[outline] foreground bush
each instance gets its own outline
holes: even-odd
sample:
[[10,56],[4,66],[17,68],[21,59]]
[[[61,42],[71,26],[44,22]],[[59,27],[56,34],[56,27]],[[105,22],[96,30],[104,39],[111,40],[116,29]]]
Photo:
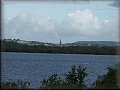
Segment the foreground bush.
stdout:
[[115,67],[108,67],[107,70],[108,68],[108,73],[102,76],[98,76],[97,80],[93,83],[93,87],[99,89],[117,89],[118,88],[117,83],[117,68]]
[[42,83],[40,88],[45,89],[56,89],[54,88],[58,89],[62,87],[61,84],[62,86],[62,81],[58,76],[57,74],[54,74],[50,76],[49,75],[48,79],[42,79],[44,80],[40,83]]
[[77,68],[76,67],[74,64],[72,67],[72,70],[67,73],[65,78],[63,81],[60,77],[59,78],[57,74],[54,74],[48,77],[48,79],[44,79],[41,83],[42,83],[40,88],[45,89],[81,89],[85,88],[86,85],[84,83],[84,79],[87,75],[86,70],[85,72],[86,68],[85,69],[82,65]]
[[[92,88],[90,88],[86,87],[85,83],[84,82],[85,77],[87,76],[86,69],[87,68],[84,68],[81,64],[77,69],[75,65],[74,65],[70,68],[72,68],[71,71],[70,71],[66,74],[65,79],[61,79],[57,74],[54,74],[48,77],[48,79],[43,79],[41,82],[40,89],[118,89],[117,82],[117,68],[115,67],[110,67],[106,68],[108,69],[108,73],[104,75],[100,76],[98,76],[97,80],[92,84]],[[1,89],[31,89],[29,88],[30,84],[30,83],[26,81],[17,80],[19,81],[13,82],[2,82],[1,85]]]
[[28,89],[30,85],[31,84],[27,81],[24,82],[24,81],[19,80],[15,82],[1,82],[1,89]]
[[84,68],[81,64],[77,69],[75,65],[73,65],[72,68],[72,70],[67,73],[69,74],[66,74],[66,79],[63,85],[66,87],[67,85],[67,88],[81,88],[82,89],[86,87],[85,83],[84,82],[85,77],[87,76],[86,69],[87,68]]

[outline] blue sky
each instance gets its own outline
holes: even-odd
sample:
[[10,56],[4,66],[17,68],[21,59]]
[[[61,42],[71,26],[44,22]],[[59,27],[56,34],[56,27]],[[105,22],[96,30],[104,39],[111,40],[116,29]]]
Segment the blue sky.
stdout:
[[[3,8],[2,6],[3,12],[3,17],[6,23],[10,22],[19,23],[17,22],[13,22],[16,21],[12,19],[17,16],[22,14],[20,13],[25,13],[23,12],[30,14],[35,20],[39,20],[38,22],[45,18],[46,21],[46,17],[48,20],[48,17],[52,18],[53,20],[54,21],[58,23],[62,23],[65,21],[68,22],[69,20],[66,21],[66,18],[70,19],[71,17],[71,16],[69,17],[67,16],[71,13],[75,14],[74,15],[74,17],[72,15],[72,19],[73,18],[80,17],[76,15],[82,15],[82,13],[87,12],[86,9],[88,10],[88,13],[94,17],[96,17],[100,20],[98,21],[97,19],[97,23],[95,18],[95,24],[99,23],[101,24],[102,22],[105,23],[106,21],[110,21],[110,22],[114,20],[118,14],[118,8],[108,5],[114,2],[112,1],[92,1],[85,3],[73,3],[75,2],[68,3],[58,2],[60,3],[54,2],[14,2],[12,1],[6,2],[4,0],[3,4]],[[72,42],[76,40],[76,41],[81,40],[109,40],[116,41],[118,40],[116,36],[115,35],[116,33],[112,36],[114,36],[113,39],[106,36],[105,38],[101,38],[100,36],[96,39],[94,39],[96,36],[90,39],[89,37],[91,36],[87,35],[83,35],[83,37],[79,37],[79,36],[71,38],[71,41],[67,39],[69,37],[63,35],[63,34],[67,32],[65,32],[61,35],[58,33],[62,33],[58,31],[53,31],[57,33],[57,37],[52,37],[48,39],[42,35],[40,36],[41,38],[45,38],[47,39],[37,39],[38,38],[36,35],[36,38],[29,37],[24,36],[26,35],[20,37],[19,34],[14,34],[10,36],[7,34],[11,33],[12,34],[10,30],[4,30],[4,35],[3,36],[7,38],[18,38],[28,40],[36,40],[45,41],[58,42],[56,41],[60,38],[64,38],[63,42]],[[59,26],[61,28],[65,31],[66,28],[61,27],[60,25],[64,25],[62,24],[59,25],[57,24],[56,28],[57,27]],[[7,24],[7,26],[13,27],[11,29],[11,31],[14,27],[14,25],[11,25],[11,26]],[[43,29],[38,31],[41,31],[39,32],[40,34],[43,32],[41,32],[42,30],[46,31]],[[77,10],[79,10],[79,14],[77,14]],[[82,32],[83,34],[82,30],[79,30],[81,34]],[[20,24],[16,27],[21,27]],[[12,30],[17,33],[18,33],[16,28],[16,30],[17,31]],[[28,30],[27,29],[26,33],[30,32]],[[118,27],[115,31],[116,32],[117,32]],[[42,20],[47,23],[49,22]],[[118,22],[114,23],[117,24],[118,24]],[[68,36],[68,34],[72,35],[69,33],[67,33]],[[42,23],[43,26],[43,22],[39,22]],[[85,19],[87,17],[86,15]],[[74,19],[73,22],[75,21],[76,22]],[[56,25],[55,23],[54,27]],[[30,27],[26,28],[28,29]],[[77,27],[76,31],[78,29]],[[85,34],[87,32],[86,30]],[[44,34],[46,34],[45,31]],[[77,23],[72,23],[75,24]],[[49,31],[48,29],[48,31],[47,34]],[[58,39],[53,39],[56,38]],[[78,20],[77,22],[79,22]],[[113,27],[115,27],[114,25]],[[21,33],[22,35],[22,32]]]
[[88,9],[88,8],[92,10],[94,14],[98,16],[99,18],[104,19],[109,19],[115,15],[117,12],[118,14],[118,9],[114,7],[112,7],[108,4],[112,3],[112,1],[105,1],[101,2],[99,1],[95,2],[94,0],[94,2],[84,3],[58,3],[52,2],[54,3],[46,2],[33,2],[35,3],[31,2],[14,2],[10,1],[12,2],[5,2],[5,4],[3,4],[3,9],[5,14],[3,15],[7,16],[4,18],[8,18],[14,15],[15,14],[22,12],[28,12],[32,14],[33,16],[37,18],[42,17],[46,17],[50,16],[53,17],[58,20],[62,20],[67,14],[77,9],[81,9],[80,10],[84,9]]

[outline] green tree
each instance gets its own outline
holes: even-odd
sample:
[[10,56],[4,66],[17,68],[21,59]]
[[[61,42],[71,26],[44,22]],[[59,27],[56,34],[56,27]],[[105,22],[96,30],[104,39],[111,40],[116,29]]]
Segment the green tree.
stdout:
[[85,86],[84,81],[85,77],[87,76],[86,69],[87,68],[84,68],[81,64],[77,70],[77,73],[78,77],[77,75],[78,79],[78,85],[82,87],[84,87]]
[[40,88],[45,89],[81,89],[85,88],[84,79],[87,75],[86,71],[85,70],[87,69],[82,66],[79,66],[78,70],[74,64],[71,68],[72,68],[71,71],[69,71],[66,75],[65,79],[63,81],[60,77],[59,78],[57,74],[54,74],[48,77],[48,79],[45,79],[40,82],[42,83]]
[[50,76],[49,75],[48,79],[42,79],[44,80],[40,82],[42,83],[40,88],[47,89],[54,89],[61,88],[62,82],[62,81],[58,76],[57,74],[54,74]]
[[98,76],[97,80],[92,84],[93,88],[95,88],[102,89],[100,88],[104,89],[106,88],[109,89],[114,89],[118,88],[117,83],[117,78],[116,74],[117,76],[117,71],[116,67],[108,67],[107,70],[108,68],[108,73],[104,75],[100,76]]
[[70,84],[76,85],[78,83],[76,70],[76,66],[74,64],[72,67],[72,70],[68,72],[68,74],[66,76],[66,81],[69,85]]
[[1,89],[29,89],[30,83],[27,81],[17,80],[19,81],[11,82],[6,81],[8,82],[1,82]]

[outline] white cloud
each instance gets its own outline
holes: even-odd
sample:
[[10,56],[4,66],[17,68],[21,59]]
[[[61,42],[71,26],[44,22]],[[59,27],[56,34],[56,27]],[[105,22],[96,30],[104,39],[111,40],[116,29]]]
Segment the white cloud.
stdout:
[[96,16],[93,13],[93,12],[88,9],[83,9],[85,10],[77,10],[71,13],[68,13],[68,15],[66,15],[66,17],[63,21],[59,23],[53,18],[49,17],[43,18],[39,18],[39,20],[35,19],[31,14],[26,12],[20,13],[10,19],[5,23],[3,33],[5,38],[17,38],[31,40],[36,40],[52,42],[56,42],[61,38],[66,42],[72,42],[80,40],[115,40],[117,39],[116,35],[118,32],[119,28],[117,24],[118,24],[118,17],[115,18],[117,19],[107,20],[101,20]]
[[98,33],[102,23],[104,22],[102,21],[101,21],[94,15],[93,14],[90,10],[86,9],[82,11],[78,10],[74,11],[76,12],[70,13],[69,13],[67,18],[60,24],[59,28],[62,27],[63,27],[62,30],[64,30],[59,32],[63,32],[60,34],[66,34],[67,36],[70,35],[71,37],[71,34],[75,36],[78,35],[87,36],[85,37],[89,36],[94,35]]
[[3,37],[8,38],[17,38],[31,40],[35,40],[50,41],[51,37],[53,40],[54,35],[54,31],[53,33],[54,27],[54,21],[50,18],[37,20],[30,15],[30,14],[26,12],[22,12],[24,13],[21,13],[13,17],[9,20],[8,20],[4,26],[3,35],[4,33]]

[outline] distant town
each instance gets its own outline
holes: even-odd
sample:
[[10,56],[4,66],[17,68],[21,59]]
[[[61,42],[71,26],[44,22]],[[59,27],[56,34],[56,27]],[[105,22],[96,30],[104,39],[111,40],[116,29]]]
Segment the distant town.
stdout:
[[55,53],[72,54],[89,54],[106,55],[114,55],[118,54],[117,52],[118,46],[119,48],[119,44],[118,42],[108,41],[79,41],[72,43],[68,43],[62,44],[62,40],[60,39],[59,38],[58,43],[53,43],[34,41],[29,41],[17,39],[3,39],[1,42],[1,51],[4,52],[20,52],[37,53]]
[[62,44],[61,38],[58,42],[59,43],[51,43],[47,42],[33,41],[29,41],[18,39],[3,39],[3,41],[8,42],[14,42],[19,44],[23,44],[31,46],[37,45],[40,46],[38,45],[51,46],[92,46],[93,45],[106,46],[104,45],[109,46],[119,46],[120,44],[120,42],[108,41],[79,41],[72,43],[68,43]]
[[39,45],[50,46],[59,46],[59,44],[49,43],[42,42],[36,41],[29,41],[17,39],[3,39],[3,41],[10,42],[14,42],[19,44],[23,44],[31,46],[35,45]]

